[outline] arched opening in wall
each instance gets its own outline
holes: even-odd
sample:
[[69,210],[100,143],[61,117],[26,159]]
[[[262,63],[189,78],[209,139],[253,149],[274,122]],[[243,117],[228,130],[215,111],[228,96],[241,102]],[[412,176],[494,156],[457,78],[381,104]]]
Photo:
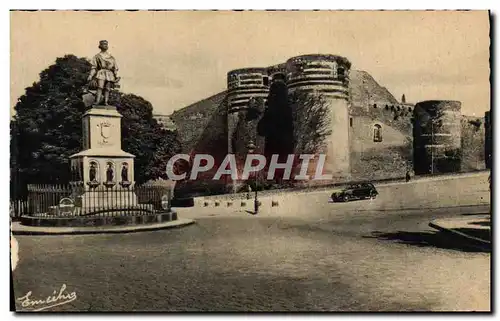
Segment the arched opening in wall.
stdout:
[[389,110],[389,107],[386,103],[385,108],[385,110]]
[[338,68],[337,69],[337,75],[338,79],[342,81],[345,80],[345,72],[344,68],[340,67]]
[[377,104],[373,104],[373,108],[377,108]]
[[382,126],[378,124],[375,124],[373,127],[373,141],[376,142],[382,142]]
[[351,117],[350,116],[349,121],[350,127],[353,127],[353,118]]
[[286,75],[284,73],[278,72],[279,73],[274,73],[272,76],[272,82],[280,81],[285,82],[286,82]]

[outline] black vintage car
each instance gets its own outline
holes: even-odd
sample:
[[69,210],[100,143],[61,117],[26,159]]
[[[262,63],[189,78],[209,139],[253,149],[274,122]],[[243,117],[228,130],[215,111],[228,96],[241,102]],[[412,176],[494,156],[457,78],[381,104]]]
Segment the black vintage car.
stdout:
[[351,200],[370,199],[375,199],[378,194],[378,192],[372,183],[361,183],[355,184],[350,185],[345,188],[334,191],[331,196],[332,201],[337,202],[341,201],[346,202]]

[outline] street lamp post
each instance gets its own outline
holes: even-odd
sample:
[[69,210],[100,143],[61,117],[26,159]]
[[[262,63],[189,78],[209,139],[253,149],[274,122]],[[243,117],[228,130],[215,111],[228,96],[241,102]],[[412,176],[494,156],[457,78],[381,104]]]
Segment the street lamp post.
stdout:
[[431,120],[431,174],[435,173],[434,172],[434,120]]
[[[258,198],[258,192],[257,188],[258,182],[258,174],[256,171],[254,191],[255,192],[254,199],[254,214],[258,214],[259,205]],[[254,152],[256,148],[255,143],[254,145],[253,141],[250,141],[247,145],[248,154],[250,154]]]

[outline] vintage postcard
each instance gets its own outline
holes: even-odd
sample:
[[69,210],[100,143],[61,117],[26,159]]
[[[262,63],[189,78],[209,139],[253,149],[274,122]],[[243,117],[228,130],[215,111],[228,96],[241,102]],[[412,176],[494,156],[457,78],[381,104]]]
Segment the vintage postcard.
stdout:
[[490,11],[11,11],[10,190],[12,307],[17,312],[108,311],[205,312],[311,312],[476,311],[491,312],[491,191],[492,135],[490,93]]

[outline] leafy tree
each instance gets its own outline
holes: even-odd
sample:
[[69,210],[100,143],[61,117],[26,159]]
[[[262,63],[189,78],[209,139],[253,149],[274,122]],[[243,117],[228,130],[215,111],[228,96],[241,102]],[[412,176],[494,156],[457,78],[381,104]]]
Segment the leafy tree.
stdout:
[[[66,183],[70,181],[69,156],[80,151],[82,147],[82,117],[87,108],[82,100],[85,89],[87,76],[90,70],[90,63],[85,59],[70,54],[57,59],[55,63],[40,73],[40,80],[36,82],[19,98],[15,108],[16,113],[11,123],[11,163],[12,177],[16,184],[24,185],[28,183]],[[177,139],[177,134],[166,131],[153,119],[151,104],[139,96],[114,92],[110,100],[122,115],[122,145],[124,150],[136,155],[135,166],[135,179],[139,183],[156,178],[165,170],[166,163],[171,154],[178,152],[180,143]]]
[[[178,139],[177,131],[174,132],[162,130],[162,133],[157,143],[158,149],[153,154],[153,156],[148,165],[145,169],[144,178],[154,179],[159,178],[165,179],[169,179],[166,173],[166,165],[169,159],[175,154],[180,153],[181,149],[181,145]],[[174,171],[177,173],[182,172],[178,170],[179,164],[175,163]]]
[[89,62],[74,56],[67,56],[57,59],[55,64],[42,71],[40,75],[40,80],[27,89],[24,95],[19,98],[15,108],[16,114],[13,119],[12,126],[15,130],[12,149],[17,151],[16,163],[11,165],[19,171],[20,183],[63,183],[68,181],[70,177],[69,166],[69,156],[81,150],[81,140],[82,132],[81,117],[86,109],[80,98],[86,81],[86,74],[90,69]]
[[331,134],[329,112],[328,104],[322,95],[301,91],[297,91],[290,95],[290,105],[292,109],[293,121],[293,130],[294,148],[295,154],[313,154],[320,151],[324,148],[325,138]]
[[[264,116],[259,124],[258,129],[259,134],[266,137],[266,156],[269,160],[272,154],[279,154],[278,162],[286,162],[288,154],[314,154],[320,152],[324,145],[325,139],[331,132],[328,105],[324,97],[319,94],[301,91],[296,91],[289,94],[285,83],[277,81],[271,85],[270,92],[268,99],[268,106],[264,112]],[[277,184],[288,184],[289,182],[282,182],[281,175],[284,171],[279,169],[275,175]],[[296,157],[294,167],[299,164],[300,160]]]

